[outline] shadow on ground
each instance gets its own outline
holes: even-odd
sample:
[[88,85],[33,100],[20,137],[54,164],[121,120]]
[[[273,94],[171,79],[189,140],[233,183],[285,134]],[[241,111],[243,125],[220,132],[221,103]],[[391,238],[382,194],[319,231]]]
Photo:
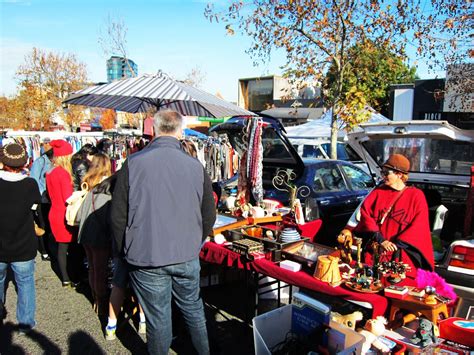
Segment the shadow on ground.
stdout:
[[[20,354],[25,354],[25,351],[22,347],[12,343],[13,334],[18,332],[18,326],[10,322],[8,322],[0,326],[0,354],[9,354],[13,355]],[[40,332],[33,329],[23,336],[27,337],[36,343],[41,349],[43,354],[61,354],[60,348],[52,341],[46,336]]]

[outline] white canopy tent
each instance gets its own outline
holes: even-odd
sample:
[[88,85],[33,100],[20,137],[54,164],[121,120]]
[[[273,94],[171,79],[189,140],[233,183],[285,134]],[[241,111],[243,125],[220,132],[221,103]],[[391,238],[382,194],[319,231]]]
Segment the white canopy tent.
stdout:
[[[330,140],[331,132],[331,123],[332,109],[330,109],[319,118],[304,124],[286,128],[287,135],[293,144],[307,144],[315,141]],[[374,108],[369,107],[367,109],[370,113],[370,119],[364,123],[370,123],[389,122],[390,120],[373,109]],[[346,134],[345,125],[340,119],[338,123],[339,129],[339,139],[344,140]]]

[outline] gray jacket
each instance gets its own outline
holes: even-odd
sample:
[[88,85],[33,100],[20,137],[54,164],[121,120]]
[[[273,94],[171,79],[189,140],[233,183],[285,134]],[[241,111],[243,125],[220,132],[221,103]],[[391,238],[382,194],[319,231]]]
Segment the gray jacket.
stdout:
[[111,216],[113,232],[117,247],[122,251],[127,262],[135,266],[155,267],[186,262],[198,257],[203,238],[211,232],[215,219],[215,207],[210,179],[200,162],[183,151],[179,142],[176,138],[165,136],[156,138],[143,150],[130,156],[118,174],[112,204]]
[[111,183],[114,177],[110,177],[101,183],[88,192],[76,216],[76,221],[79,222],[79,226],[78,243],[84,244],[96,247],[107,247],[111,245],[112,233],[110,226],[110,208],[112,195],[111,194]]

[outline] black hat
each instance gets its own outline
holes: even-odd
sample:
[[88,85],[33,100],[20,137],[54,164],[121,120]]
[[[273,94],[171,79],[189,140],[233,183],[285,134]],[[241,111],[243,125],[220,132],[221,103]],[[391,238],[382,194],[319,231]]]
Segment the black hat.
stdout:
[[22,167],[26,165],[28,158],[27,154],[23,146],[17,143],[11,143],[3,146],[3,156],[1,156],[1,161],[4,165],[15,168]]

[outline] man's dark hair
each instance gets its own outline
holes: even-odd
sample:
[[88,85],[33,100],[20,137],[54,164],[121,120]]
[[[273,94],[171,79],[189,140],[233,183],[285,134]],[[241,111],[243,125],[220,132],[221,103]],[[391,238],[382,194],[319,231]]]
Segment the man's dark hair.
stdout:
[[84,157],[88,155],[94,155],[98,153],[98,149],[93,145],[89,143],[83,145],[79,151]]
[[45,150],[44,154],[47,158],[51,160],[53,157],[53,153],[54,153],[53,149],[50,149],[46,151]]
[[113,142],[108,138],[103,138],[105,139],[101,139],[97,144],[97,147],[98,151],[104,153],[108,154],[109,153],[109,149],[113,144]]

